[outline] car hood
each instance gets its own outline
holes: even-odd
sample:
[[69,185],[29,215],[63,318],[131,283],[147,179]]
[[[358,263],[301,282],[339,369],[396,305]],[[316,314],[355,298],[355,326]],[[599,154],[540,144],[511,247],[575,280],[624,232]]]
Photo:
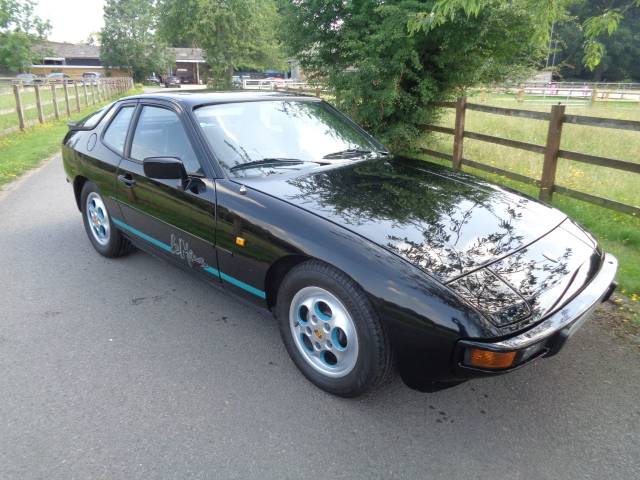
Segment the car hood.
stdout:
[[601,267],[602,255],[593,237],[559,211],[528,198],[462,173],[419,160],[393,157],[314,169],[305,174],[281,174],[243,179],[246,185],[289,202],[346,228],[398,255],[448,286],[506,334],[525,328],[560,308],[583,288]]
[[566,219],[565,215],[534,200],[517,195],[468,175],[422,161],[398,157],[388,157],[380,159],[349,163],[340,167],[320,167],[305,175],[277,175],[241,179],[246,185],[286,201],[338,224],[391,251],[446,283],[497,259],[503,258],[542,237]]
[[395,157],[348,164],[338,168],[320,168],[306,175],[296,176],[277,175],[243,180],[245,184],[330,220],[395,253],[444,282],[448,282],[487,263],[506,256],[540,238],[565,220],[565,215],[534,200],[513,193],[459,172],[422,161],[399,157]]

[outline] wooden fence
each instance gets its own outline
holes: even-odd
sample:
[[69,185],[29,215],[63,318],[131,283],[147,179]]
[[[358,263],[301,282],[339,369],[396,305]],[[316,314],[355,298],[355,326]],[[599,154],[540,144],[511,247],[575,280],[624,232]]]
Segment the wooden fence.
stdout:
[[276,91],[281,91],[293,93],[298,93],[304,95],[312,95],[318,97],[323,97],[332,96],[333,92],[323,86],[315,84],[310,84],[303,82],[299,82],[295,83],[286,83],[281,85],[275,84],[271,88]]
[[603,102],[640,102],[640,84],[605,84],[587,83],[583,84],[564,82],[558,83],[527,83],[516,86],[497,86],[478,89],[481,95],[486,95],[487,92],[493,93],[514,95],[518,103],[531,102],[550,102],[579,103],[585,105],[592,105]]
[[[622,120],[565,114],[565,105],[553,105],[550,112],[543,112],[497,107],[468,103],[464,96],[453,102],[436,102],[434,106],[455,109],[456,113],[454,128],[431,125],[421,126],[426,131],[453,135],[453,152],[449,154],[425,148],[419,149],[423,153],[439,158],[451,161],[454,169],[460,169],[464,165],[539,187],[539,198],[547,202],[551,200],[554,192],[627,214],[640,215],[640,208],[556,184],[556,172],[559,159],[564,159],[607,167],[625,172],[640,173],[640,163],[632,162],[561,149],[562,128],[565,123],[580,125],[622,130],[640,131],[640,121]],[[545,145],[541,145],[498,137],[465,130],[465,116],[467,109],[491,114],[525,118],[548,122],[548,131]],[[464,138],[525,150],[543,155],[543,164],[541,177],[537,179],[465,158],[463,157]]]
[[0,84],[0,136],[38,124],[42,123],[53,118],[57,120],[63,116],[70,117],[73,110],[78,112],[84,107],[102,102],[128,91],[133,87],[133,80],[127,77],[107,78],[84,80],[70,80],[62,82],[41,82],[28,85],[7,81]]

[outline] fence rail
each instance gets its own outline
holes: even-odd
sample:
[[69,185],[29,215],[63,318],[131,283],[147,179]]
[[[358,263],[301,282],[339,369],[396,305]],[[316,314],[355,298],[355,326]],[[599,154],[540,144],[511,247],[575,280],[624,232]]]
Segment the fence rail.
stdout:
[[35,83],[24,83],[11,79],[0,79],[0,136],[54,119],[58,120],[63,116],[70,117],[73,111],[79,111],[84,107],[104,101],[124,93],[133,87],[133,80],[128,77],[110,77],[97,79],[83,80],[68,79],[64,81],[52,82],[40,80]]
[[[556,184],[556,172],[559,159],[565,159],[633,173],[640,173],[640,163],[565,150],[561,149],[562,128],[565,123],[614,129],[640,131],[640,122],[634,121],[565,114],[565,105],[553,105],[550,112],[542,112],[480,105],[467,102],[465,97],[461,97],[455,102],[435,102],[434,106],[456,109],[455,128],[430,125],[422,125],[424,131],[453,135],[453,153],[449,154],[422,147],[421,152],[434,157],[451,161],[453,167],[459,169],[464,165],[539,187],[539,198],[544,201],[551,201],[554,192],[627,214],[640,215],[640,207],[626,204]],[[465,110],[472,110],[490,114],[524,118],[548,122],[548,131],[546,145],[539,145],[465,130]],[[464,138],[485,142],[528,151],[543,155],[542,176],[538,179],[472,160],[463,156]]]
[[565,103],[579,106],[593,104],[597,102],[640,102],[640,83],[615,83],[561,82],[528,82],[523,84],[498,85],[480,88],[480,92],[490,92],[515,95],[518,104],[527,102],[536,103],[556,103],[562,99]]

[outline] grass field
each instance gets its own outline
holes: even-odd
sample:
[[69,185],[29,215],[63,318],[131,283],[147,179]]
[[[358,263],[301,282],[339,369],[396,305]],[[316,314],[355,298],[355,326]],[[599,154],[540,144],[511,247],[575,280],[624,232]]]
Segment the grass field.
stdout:
[[[68,128],[66,123],[70,120],[62,114],[63,120],[49,122],[29,128],[22,132],[17,132],[0,137],[0,186],[13,180],[26,171],[38,165],[44,160],[60,150],[60,143]],[[81,118],[112,101],[113,100],[83,108],[80,112],[72,113],[71,120],[76,120]],[[128,94],[141,93],[141,89],[131,90]]]
[[[618,277],[621,291],[637,302],[640,296],[640,218],[618,213],[554,193],[553,204],[581,223],[597,236],[605,249],[618,257],[620,264]],[[568,160],[560,159],[556,179],[557,184],[640,207],[640,175]],[[640,163],[640,132],[625,131],[565,124],[563,131],[561,148],[596,155],[600,155]],[[548,126],[547,122],[467,111],[464,130],[545,145]],[[535,178],[540,178],[542,166],[542,155],[474,140],[464,139],[464,157]],[[640,105],[634,102],[626,103],[617,102],[592,106],[567,105],[566,113],[621,119],[640,120]],[[550,111],[550,106],[532,102],[517,103],[513,95],[493,95],[486,98],[474,97],[468,98],[469,102],[513,108],[542,111]],[[537,197],[538,188],[464,166],[466,171]],[[453,136],[437,133],[424,136],[421,146],[448,153],[452,151]],[[453,127],[455,115],[454,109],[445,109],[438,125]],[[429,157],[430,161],[449,165],[451,163]]]

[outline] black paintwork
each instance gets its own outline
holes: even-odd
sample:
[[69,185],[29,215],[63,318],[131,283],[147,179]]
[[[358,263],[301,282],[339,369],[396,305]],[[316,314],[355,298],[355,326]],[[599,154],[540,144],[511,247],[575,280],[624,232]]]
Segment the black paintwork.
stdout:
[[[356,280],[370,298],[390,336],[400,366],[407,378],[419,375],[438,380],[456,380],[476,373],[460,371],[453,356],[460,339],[490,341],[503,339],[532,327],[576,296],[599,271],[603,256],[593,238],[561,213],[534,200],[455,171],[416,160],[391,156],[276,172],[266,167],[259,176],[228,177],[217,163],[191,113],[197,106],[214,103],[277,100],[320,101],[314,98],[272,93],[184,93],[133,96],[108,109],[96,128],[69,131],[63,143],[64,167],[77,195],[86,178],[97,184],[113,216],[128,226],[119,228],[137,245],[200,274],[204,279],[269,309],[276,301],[278,284],[289,269],[305,259],[315,258],[335,266]],[[185,189],[183,180],[158,180],[145,177],[142,163],[129,157],[131,137],[142,105],[162,106],[178,112],[205,174]],[[138,105],[129,129],[126,150],[120,155],[99,141],[116,108],[130,104]],[[236,245],[236,236],[245,238],[245,247]]]

